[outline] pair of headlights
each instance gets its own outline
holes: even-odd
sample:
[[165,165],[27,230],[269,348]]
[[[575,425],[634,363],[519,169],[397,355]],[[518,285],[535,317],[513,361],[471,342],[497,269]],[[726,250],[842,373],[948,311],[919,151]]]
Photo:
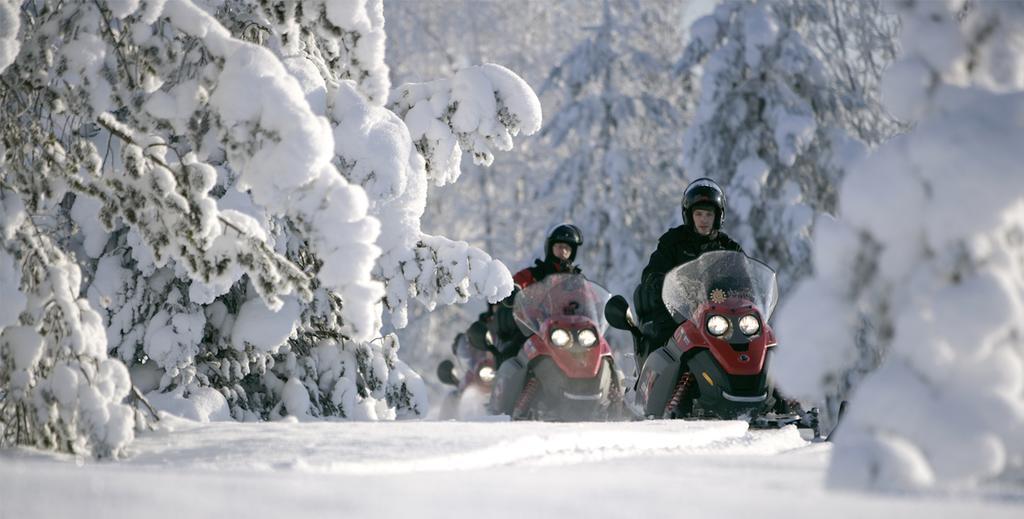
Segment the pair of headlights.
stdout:
[[[555,328],[550,334],[550,341],[556,346],[562,348],[570,347],[573,341],[572,334],[567,330],[560,328]],[[585,329],[578,332],[577,338],[581,346],[588,348],[593,346],[597,341],[597,335],[593,330]]]
[[[724,336],[729,330],[731,325],[729,319],[719,315],[712,315],[707,318],[706,327],[708,332],[717,337]],[[745,335],[750,336],[754,335],[760,331],[761,325],[759,319],[751,313],[740,318],[738,324],[740,331]]]

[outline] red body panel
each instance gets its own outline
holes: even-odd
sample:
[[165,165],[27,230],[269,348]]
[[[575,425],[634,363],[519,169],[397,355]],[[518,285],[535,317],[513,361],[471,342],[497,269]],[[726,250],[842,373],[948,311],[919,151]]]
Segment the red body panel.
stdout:
[[[716,360],[726,372],[732,375],[756,375],[764,370],[767,350],[776,345],[774,334],[769,325],[761,319],[761,313],[747,301],[736,299],[729,299],[722,303],[704,305],[696,314],[700,317],[695,321],[686,321],[678,327],[673,336],[674,342],[683,353],[694,348],[708,348]],[[761,331],[751,339],[747,351],[736,351],[725,339],[716,337],[707,332],[703,324],[710,312],[731,318],[753,313],[762,321]]]
[[[524,345],[524,350],[531,361],[536,358],[543,355],[551,357],[559,368],[570,378],[578,379],[593,378],[597,376],[600,370],[603,358],[612,356],[610,347],[602,335],[597,330],[591,320],[584,317],[565,316],[558,319],[552,319],[545,323],[541,335],[532,335]],[[569,349],[560,348],[550,344],[549,339],[551,331],[556,328],[562,328],[574,335],[580,330],[591,329],[597,334],[598,342],[590,348],[586,348],[576,345]]]

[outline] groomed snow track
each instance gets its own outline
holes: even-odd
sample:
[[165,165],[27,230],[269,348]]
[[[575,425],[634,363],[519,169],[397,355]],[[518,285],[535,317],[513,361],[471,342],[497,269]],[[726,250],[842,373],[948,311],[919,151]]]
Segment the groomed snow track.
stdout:
[[94,462],[23,449],[0,452],[0,519],[31,517],[108,518],[245,518],[382,517],[423,518],[484,517],[685,517],[716,516],[799,517],[1019,517],[1024,507],[1024,492],[1004,492],[991,495],[897,497],[828,493],[823,485],[831,445],[804,441],[795,428],[751,432],[743,422],[652,421],[599,423],[465,422],[419,422],[197,423],[167,417],[163,431],[142,434],[132,445],[128,458],[117,462]]

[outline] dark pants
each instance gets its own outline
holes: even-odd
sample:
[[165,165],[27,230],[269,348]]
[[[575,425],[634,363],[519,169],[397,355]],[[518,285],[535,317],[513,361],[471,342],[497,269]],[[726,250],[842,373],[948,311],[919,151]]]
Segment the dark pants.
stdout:
[[[644,297],[645,293],[649,296],[652,290],[660,294],[660,282],[656,288],[642,284],[635,289],[633,294],[634,304],[641,322],[640,329],[642,338],[635,344],[638,351],[636,352],[638,368],[642,367],[642,362],[651,353],[666,344],[678,326],[678,325],[661,302],[656,303],[652,301],[652,297]],[[660,296],[656,299],[660,301]]]
[[664,346],[671,338],[678,326],[671,318],[664,320],[660,320],[644,323],[641,328],[642,329],[641,340],[635,343],[636,349],[636,360],[638,369],[642,367],[645,360],[652,352]]
[[495,369],[499,368],[501,363],[517,356],[528,337],[519,334],[502,341],[492,353],[495,355]]

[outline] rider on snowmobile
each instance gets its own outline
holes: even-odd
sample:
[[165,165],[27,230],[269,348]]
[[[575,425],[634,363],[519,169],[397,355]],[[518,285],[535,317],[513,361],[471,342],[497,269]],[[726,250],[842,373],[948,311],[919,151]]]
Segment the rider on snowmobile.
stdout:
[[581,274],[581,269],[573,264],[579,246],[583,244],[582,231],[575,225],[564,223],[551,228],[545,242],[545,260],[536,259],[534,266],[519,271],[513,277],[516,287],[515,291],[498,305],[495,314],[498,331],[498,349],[501,353],[496,356],[497,364],[518,354],[519,350],[527,338],[516,324],[513,315],[512,306],[516,293],[520,290],[534,283],[541,281],[549,275],[558,273]]
[[690,183],[684,192],[681,203],[683,225],[670,229],[660,237],[657,247],[642,273],[641,282],[633,294],[645,340],[637,346],[642,350],[637,352],[638,358],[645,358],[647,354],[665,344],[678,326],[662,302],[662,288],[666,274],[674,268],[697,258],[706,252],[728,250],[743,252],[741,246],[720,230],[725,219],[726,207],[726,198],[720,186],[709,178],[700,178]]
[[579,246],[583,244],[582,232],[575,225],[564,223],[551,228],[545,242],[545,257],[543,261],[536,259],[534,266],[526,268],[516,273],[513,278],[517,288],[521,289],[533,283],[543,280],[546,276],[556,273],[572,273],[577,274],[582,271],[573,264]]

